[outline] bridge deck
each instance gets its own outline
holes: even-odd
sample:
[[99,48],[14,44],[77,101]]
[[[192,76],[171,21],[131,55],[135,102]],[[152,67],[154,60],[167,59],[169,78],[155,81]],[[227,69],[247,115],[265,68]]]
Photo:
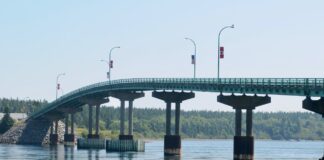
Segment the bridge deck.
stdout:
[[121,91],[123,90],[134,91],[163,90],[179,90],[192,91],[211,92],[234,93],[259,94],[278,95],[304,96],[317,97],[324,97],[324,78],[219,78],[221,79],[213,78],[195,78],[197,79],[189,78],[136,78],[134,79],[125,79],[102,82],[83,87],[69,93],[50,103],[39,111],[31,115],[28,119],[40,118],[48,114],[58,112],[58,109],[63,108],[76,108],[85,104],[79,99],[86,97],[108,97],[110,92]]

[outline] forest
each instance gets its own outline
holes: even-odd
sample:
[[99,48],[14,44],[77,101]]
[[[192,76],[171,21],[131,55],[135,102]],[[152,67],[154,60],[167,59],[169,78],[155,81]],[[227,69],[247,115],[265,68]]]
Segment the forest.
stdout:
[[[307,112],[257,112],[253,114],[253,133],[256,139],[286,140],[324,140],[324,118],[320,115]],[[196,110],[198,111],[181,111],[181,134],[183,138],[218,139],[228,139],[233,138],[234,132],[234,112],[208,111]],[[134,132],[136,137],[153,139],[158,138],[163,138],[165,131],[165,110],[151,107],[143,108],[136,108],[136,105],[133,112]],[[117,108],[106,106],[102,106],[100,112],[100,123],[101,136],[110,137],[116,137],[119,132],[119,108]],[[11,112],[25,113],[30,114],[40,109],[46,105],[48,101],[42,100],[25,100],[1,98],[0,101],[0,112],[4,112],[4,108],[8,107]],[[83,111],[76,114],[76,120],[77,132],[84,136],[87,134],[88,118],[88,107],[83,105]],[[245,115],[243,112],[242,128],[244,136],[245,128]],[[174,119],[172,121],[172,128],[174,128]],[[171,114],[174,116],[174,110]]]

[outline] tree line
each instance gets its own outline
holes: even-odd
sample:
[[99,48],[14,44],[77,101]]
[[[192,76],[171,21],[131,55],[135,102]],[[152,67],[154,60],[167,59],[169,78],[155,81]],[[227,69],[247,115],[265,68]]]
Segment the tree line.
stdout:
[[[320,115],[306,112],[256,112],[253,116],[253,133],[256,139],[288,140],[324,140],[324,120]],[[234,134],[234,122],[235,114],[234,112],[212,111],[181,111],[181,135],[185,138],[202,138],[225,139],[232,138]],[[134,108],[133,115],[134,131],[136,136],[144,138],[162,138],[165,133],[165,109],[145,108]],[[36,111],[45,106],[47,102],[43,100],[30,100],[26,101],[15,99],[10,99],[2,98],[0,101],[0,112],[3,112],[5,107],[9,108],[11,112],[20,112],[31,113]],[[120,112],[118,108],[103,106],[100,111],[100,129],[109,131],[113,134],[117,135],[119,131],[119,116]],[[84,106],[82,112],[77,113],[75,117],[75,121],[78,128],[88,128],[88,107]],[[245,132],[245,115],[243,112],[242,127],[242,132]],[[172,128],[174,128],[174,116],[173,116],[172,123]],[[173,110],[171,115],[175,114]],[[125,125],[127,126],[127,121]]]

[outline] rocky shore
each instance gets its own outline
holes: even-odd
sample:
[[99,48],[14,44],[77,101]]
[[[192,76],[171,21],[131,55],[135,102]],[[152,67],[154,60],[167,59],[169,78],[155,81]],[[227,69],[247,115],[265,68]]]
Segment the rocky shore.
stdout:
[[[0,136],[0,143],[13,144],[27,144],[40,145],[44,145],[49,144],[49,140],[50,128],[51,122],[47,120],[30,120],[32,121],[25,122],[12,127],[12,128]],[[63,143],[64,134],[64,130],[65,124],[61,121],[59,121],[58,130],[59,143]]]

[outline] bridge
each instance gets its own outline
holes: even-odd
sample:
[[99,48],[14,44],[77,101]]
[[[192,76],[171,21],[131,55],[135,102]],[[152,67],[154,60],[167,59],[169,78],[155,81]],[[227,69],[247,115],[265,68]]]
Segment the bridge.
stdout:
[[[120,132],[119,141],[126,141],[133,140],[132,111],[133,105],[133,101],[144,96],[144,91],[153,91],[152,96],[166,102],[166,133],[164,139],[164,151],[166,155],[177,155],[181,154],[180,121],[180,105],[182,101],[195,97],[194,92],[218,92],[217,101],[235,108],[235,125],[234,148],[234,159],[253,159],[254,145],[254,139],[252,133],[252,111],[257,107],[271,102],[270,95],[301,96],[306,98],[302,104],[303,108],[316,113],[321,114],[324,118],[324,78],[219,78],[221,79],[213,78],[135,78],[133,79],[125,79],[102,82],[83,87],[67,94],[50,103],[38,112],[34,113],[28,117],[27,121],[47,119],[56,122],[61,119],[68,119],[71,114],[71,132],[73,133],[68,134],[68,125],[66,122],[66,132],[65,141],[73,143],[74,139],[73,125],[75,113],[81,111],[84,105],[89,105],[89,130],[88,139],[99,139],[99,126],[98,128],[99,119],[100,105],[109,102],[109,97],[115,97],[121,101],[120,124]],[[175,112],[175,135],[171,135],[171,104],[176,103]],[[125,133],[125,101],[129,101],[128,134]],[[242,110],[246,110],[246,135],[242,137]],[[92,134],[92,108],[96,106],[96,111],[95,134]],[[57,137],[52,124],[51,129],[51,135],[52,143],[57,143]],[[320,97],[320,100],[312,100],[311,97]],[[112,144],[107,142],[107,147]]]

